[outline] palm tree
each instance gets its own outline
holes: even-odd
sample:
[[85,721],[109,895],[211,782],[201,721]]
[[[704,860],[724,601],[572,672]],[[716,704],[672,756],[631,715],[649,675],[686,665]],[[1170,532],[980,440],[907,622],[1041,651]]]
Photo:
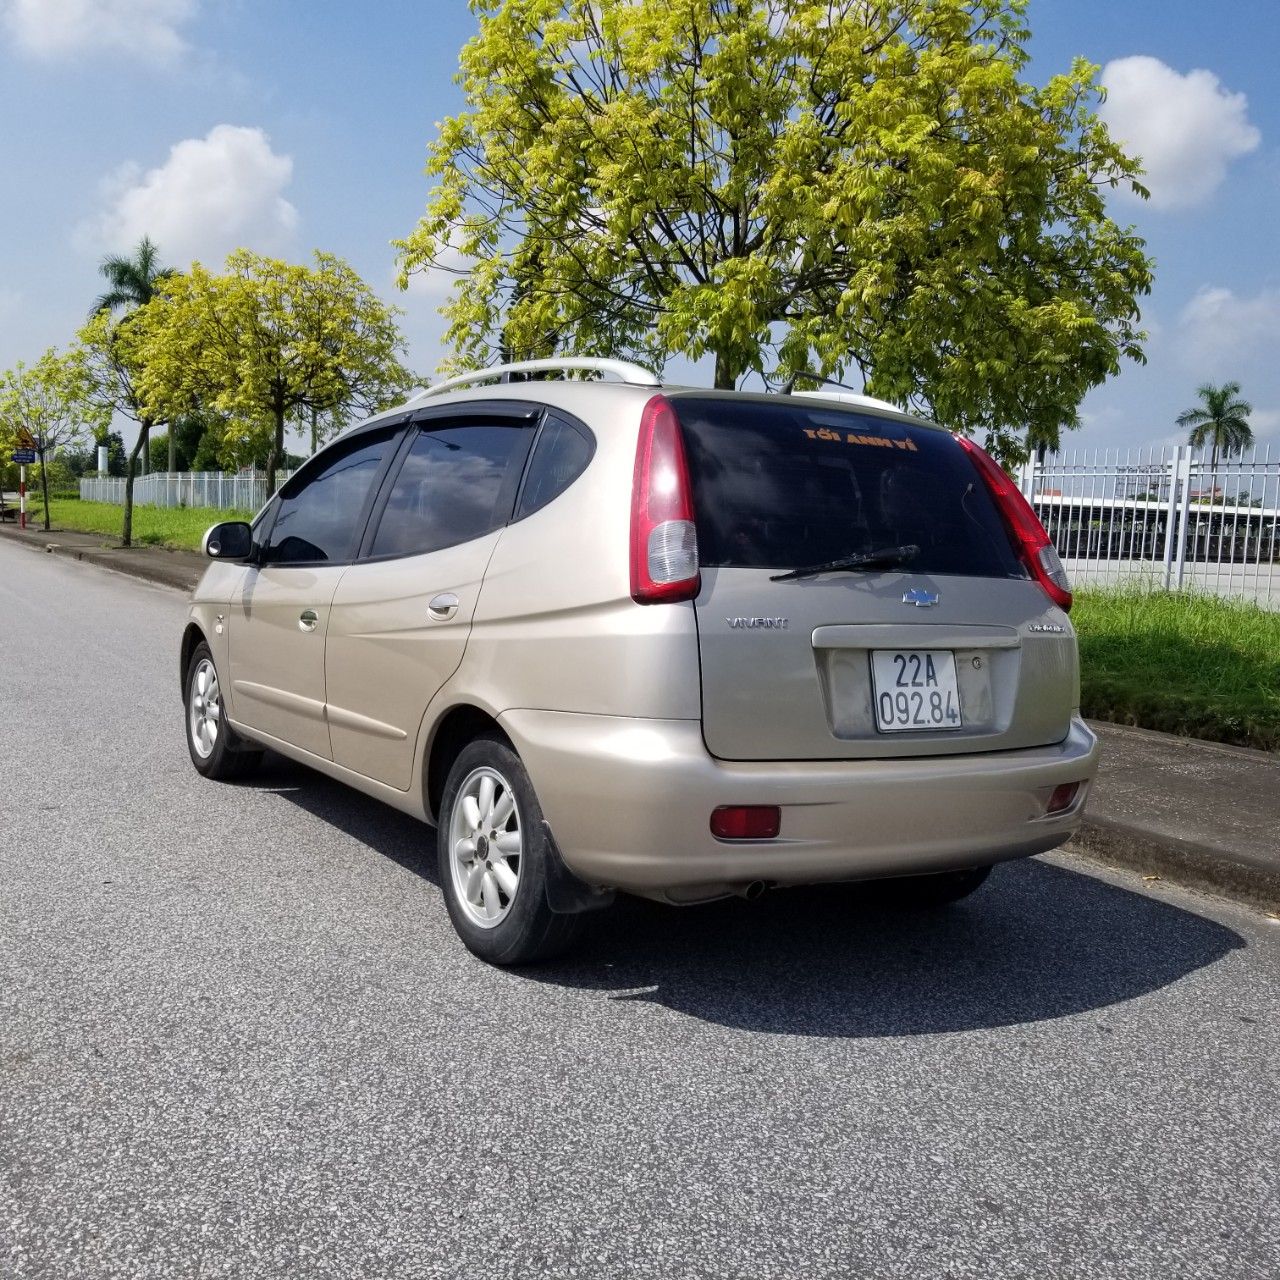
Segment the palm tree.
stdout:
[[1188,442],[1194,448],[1211,447],[1211,482],[1210,499],[1216,490],[1216,472],[1220,454],[1227,457],[1240,453],[1253,444],[1253,434],[1248,421],[1253,406],[1240,398],[1241,385],[1231,380],[1217,387],[1208,382],[1197,389],[1200,405],[1182,412],[1175,421],[1179,428],[1190,428]]
[[131,310],[149,303],[155,295],[157,284],[176,273],[171,269],[158,266],[159,250],[148,236],[144,236],[130,256],[108,255],[100,264],[99,271],[111,287],[95,301],[91,315],[103,310],[114,311],[119,308]]
[[[158,266],[159,249],[145,234],[131,255],[107,255],[99,265],[99,271],[109,284],[108,290],[96,299],[90,314],[94,315],[103,310],[113,312],[120,308],[130,311],[145,305],[153,299],[160,283],[175,274],[175,270]],[[172,472],[176,467],[175,436],[171,430],[169,437],[168,469]],[[143,472],[149,471],[149,443],[144,441]]]

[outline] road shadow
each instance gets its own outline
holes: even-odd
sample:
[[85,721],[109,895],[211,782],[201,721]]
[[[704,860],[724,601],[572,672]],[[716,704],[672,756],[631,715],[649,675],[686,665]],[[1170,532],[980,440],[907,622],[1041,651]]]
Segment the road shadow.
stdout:
[[[831,1037],[911,1036],[1029,1023],[1097,1011],[1165,987],[1246,945],[1237,932],[1189,911],[1041,859],[1003,864],[973,898],[947,908],[913,913],[887,905],[870,886],[842,885],[777,891],[751,903],[737,899],[684,909],[623,897],[611,909],[589,916],[585,935],[574,953],[561,962],[510,971],[510,980],[602,992],[622,1001],[648,1002],[717,1025],[769,1033]],[[271,756],[258,782],[436,886],[434,832],[421,823],[304,768]]]
[[273,792],[437,887],[435,829],[414,818],[272,751],[266,751],[261,766],[252,777],[241,784],[259,790]]
[[1032,858],[997,867],[985,886],[967,901],[937,910],[910,912],[887,905],[870,886],[845,885],[780,891],[751,904],[737,900],[684,909],[626,899],[603,926],[593,928],[578,953],[558,965],[528,972],[527,979],[615,993],[619,999],[648,1001],[719,1025],[783,1034],[846,1037],[909,1036],[1029,1023],[1100,1010],[1167,986],[1245,945],[1238,933],[1198,915],[1070,869]]

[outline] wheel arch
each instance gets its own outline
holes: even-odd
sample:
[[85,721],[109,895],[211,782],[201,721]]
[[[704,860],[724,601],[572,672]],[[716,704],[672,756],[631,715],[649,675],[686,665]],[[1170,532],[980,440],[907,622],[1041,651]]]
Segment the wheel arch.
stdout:
[[436,823],[447,775],[458,755],[469,742],[486,733],[497,735],[514,748],[510,737],[491,713],[472,703],[459,703],[451,707],[441,718],[434,730],[427,748],[424,772],[424,808],[429,821]]
[[207,642],[207,638],[201,626],[196,621],[190,621],[184,630],[180,650],[180,664],[179,675],[181,696],[185,699],[186,693],[186,678],[192,653],[201,642]]

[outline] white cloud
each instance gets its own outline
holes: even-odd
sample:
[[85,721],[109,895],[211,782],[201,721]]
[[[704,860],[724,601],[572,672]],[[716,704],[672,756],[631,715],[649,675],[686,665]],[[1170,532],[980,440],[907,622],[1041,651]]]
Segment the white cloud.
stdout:
[[39,58],[57,58],[88,52],[121,53],[150,62],[172,62],[188,48],[178,29],[195,15],[196,0],[0,0],[0,10],[5,26],[18,48]]
[[292,178],[292,158],[275,153],[262,129],[220,124],[203,138],[183,140],[173,146],[164,165],[142,173],[136,164],[125,165],[104,182],[104,209],[77,228],[76,244],[89,251],[128,251],[146,234],[159,246],[164,263],[183,268],[194,257],[215,265],[232,249],[246,247],[267,253],[283,251],[297,226],[297,210],[282,194]]
[[[408,277],[406,291],[409,295],[442,302],[451,296],[455,285],[469,270],[469,260],[450,245],[439,256],[435,265],[414,272]],[[393,280],[398,276],[398,272],[393,272]]]
[[1207,199],[1223,182],[1229,162],[1256,149],[1262,135],[1249,121],[1246,95],[1227,91],[1213,73],[1199,68],[1182,75],[1152,56],[1134,56],[1111,61],[1104,69],[1100,80],[1108,95],[1100,111],[1114,138],[1141,159],[1153,206],[1171,209],[1196,205]]
[[1216,286],[1204,286],[1196,293],[1180,313],[1179,345],[1185,359],[1192,359],[1209,374],[1229,376],[1232,371],[1248,367],[1253,356],[1274,351],[1280,344],[1280,289],[1265,289],[1251,296],[1239,296],[1230,289]]
[[458,246],[461,230],[456,226],[451,226],[440,252],[432,265],[415,271],[408,277],[406,292],[410,295],[432,300],[442,303],[452,296],[455,284],[469,273],[474,265],[474,259],[463,253]]

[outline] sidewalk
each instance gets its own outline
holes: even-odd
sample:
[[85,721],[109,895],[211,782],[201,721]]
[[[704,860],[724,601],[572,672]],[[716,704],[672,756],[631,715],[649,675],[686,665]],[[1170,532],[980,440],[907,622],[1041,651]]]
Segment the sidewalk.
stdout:
[[1100,722],[1090,722],[1103,744],[1100,772],[1089,801],[1084,828],[1067,848],[1093,858],[1250,901],[1272,910],[1280,910],[1280,755]]
[[[1090,722],[1102,741],[1103,757],[1082,830],[1065,848],[1084,857],[1247,901],[1280,912],[1280,755],[1194,740],[1102,722]],[[0,525],[0,538],[18,539],[34,549],[65,555],[190,593],[208,562],[198,553],[146,546],[123,549],[102,535],[73,532],[21,531]]]
[[66,556],[187,592],[193,589],[209,562],[198,553],[153,546],[120,547],[116,539],[106,535],[73,531],[49,531],[29,526],[24,532],[6,521],[0,528],[0,537],[23,543],[35,550]]

